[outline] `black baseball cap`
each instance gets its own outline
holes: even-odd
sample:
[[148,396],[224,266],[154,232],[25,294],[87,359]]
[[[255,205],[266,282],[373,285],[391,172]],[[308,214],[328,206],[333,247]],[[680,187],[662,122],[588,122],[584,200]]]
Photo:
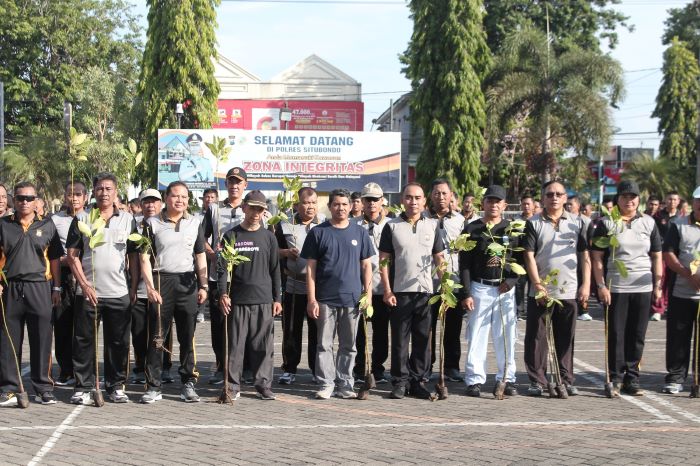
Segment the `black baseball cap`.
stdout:
[[233,167],[227,172],[226,179],[235,178],[239,179],[240,180],[247,181],[247,174],[243,168],[239,167]]
[[243,202],[250,206],[254,206],[258,207],[267,208],[267,200],[265,196],[261,191],[257,190],[253,190],[246,195]]
[[636,182],[632,181],[621,181],[617,187],[617,195],[628,194],[633,194],[637,196],[641,195],[639,187]]
[[499,185],[490,185],[486,190],[483,197],[485,198],[489,197],[496,198],[500,200],[506,199],[506,189]]

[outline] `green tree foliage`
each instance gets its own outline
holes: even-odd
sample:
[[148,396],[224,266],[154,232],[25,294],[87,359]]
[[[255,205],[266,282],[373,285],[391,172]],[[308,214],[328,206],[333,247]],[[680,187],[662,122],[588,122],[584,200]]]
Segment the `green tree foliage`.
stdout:
[[663,135],[659,148],[660,156],[672,159],[683,167],[687,167],[696,158],[696,145],[698,118],[698,102],[700,98],[700,68],[696,59],[684,43],[675,38],[664,53],[663,76],[663,81],[656,98],[656,106],[652,116],[659,119],[658,131]]
[[547,27],[547,12],[549,16],[551,33],[560,48],[575,44],[584,49],[600,49],[600,40],[606,40],[609,48],[614,48],[618,41],[616,29],[620,26],[632,29],[627,23],[628,17],[609,6],[619,4],[621,0],[484,0],[486,15],[484,19],[484,26],[488,39],[488,45],[494,53],[500,50],[507,35],[528,23],[534,24],[536,28],[545,31]]
[[546,35],[541,31],[527,25],[507,37],[488,83],[487,97],[489,105],[490,126],[506,133],[517,122],[528,130],[523,137],[530,140],[523,145],[534,148],[529,163],[532,170],[540,174],[543,180],[549,179],[556,169],[556,156],[571,148],[582,155],[590,144],[595,154],[607,151],[612,130],[609,106],[614,105],[622,97],[623,89],[622,69],[617,61],[597,50],[585,50],[573,45],[563,52],[549,49]]
[[144,53],[138,90],[143,121],[143,146],[145,157],[145,170],[144,181],[150,185],[155,185],[157,172],[157,129],[176,126],[175,107],[178,102],[185,102],[182,128],[209,128],[217,119],[217,101],[220,90],[219,84],[214,78],[214,65],[213,60],[216,56],[216,8],[220,0],[188,0],[184,1],[148,0],[149,7],[147,41]]
[[479,161],[484,142],[483,133],[486,120],[486,107],[481,85],[490,65],[490,54],[482,27],[482,16],[483,6],[481,0],[410,0],[410,7],[414,24],[414,30],[406,52],[401,58],[405,65],[404,72],[412,82],[413,96],[411,105],[412,121],[423,136],[422,150],[417,163],[417,175],[420,182],[428,183],[438,176],[446,176],[459,192],[476,190],[479,182]]
[[645,154],[634,158],[625,168],[624,177],[629,180],[637,182],[639,186],[643,199],[650,194],[663,196],[670,191],[678,191],[682,197],[687,198],[692,189],[694,173],[689,170],[681,168],[676,162],[671,159],[663,157],[653,158]]
[[[140,56],[139,27],[136,19],[130,12],[130,5],[122,0],[95,1],[91,0],[0,0],[0,35],[2,42],[0,49],[0,79],[5,83],[6,127],[8,141],[30,132],[35,127],[62,128],[64,99],[75,103],[86,68],[94,67],[113,74],[116,80],[122,82],[125,96],[132,95]],[[131,99],[127,98],[122,105],[130,107]]]
[[686,43],[689,49],[696,58],[700,52],[700,1],[696,0],[681,8],[672,8],[668,10],[669,16],[664,23],[666,27],[662,38],[662,42],[665,46],[671,44],[675,37]]

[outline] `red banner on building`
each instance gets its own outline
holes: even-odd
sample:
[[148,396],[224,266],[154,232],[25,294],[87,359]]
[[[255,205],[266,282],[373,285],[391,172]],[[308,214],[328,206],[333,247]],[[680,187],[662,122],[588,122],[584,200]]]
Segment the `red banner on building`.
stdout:
[[[364,103],[355,101],[301,101],[267,100],[218,100],[218,107],[219,123],[212,126],[216,128],[227,128],[253,130],[303,130],[316,131],[320,130],[345,131],[363,131]],[[280,110],[286,106],[291,110],[291,121],[284,121],[280,120]]]

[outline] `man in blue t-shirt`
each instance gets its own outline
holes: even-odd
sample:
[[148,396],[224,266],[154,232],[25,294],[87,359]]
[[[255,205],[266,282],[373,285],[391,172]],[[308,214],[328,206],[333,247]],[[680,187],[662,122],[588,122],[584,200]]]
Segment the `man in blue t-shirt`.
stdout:
[[[328,399],[333,395],[343,398],[354,398],[352,369],[356,354],[355,341],[359,315],[358,302],[362,291],[372,293],[372,269],[370,257],[375,254],[367,231],[356,223],[349,222],[350,204],[350,193],[342,188],[330,192],[328,206],[331,213],[331,219],[310,230],[302,248],[301,257],[307,260],[307,291],[308,297],[307,312],[310,317],[317,320],[317,358],[315,374],[322,386],[315,396],[320,399]],[[333,344],[336,331],[338,335],[338,351],[333,361]]]

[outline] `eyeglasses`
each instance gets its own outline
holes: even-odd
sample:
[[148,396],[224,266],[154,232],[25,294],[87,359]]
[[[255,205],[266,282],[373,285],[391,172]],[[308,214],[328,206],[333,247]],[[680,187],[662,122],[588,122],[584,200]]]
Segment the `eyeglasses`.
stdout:
[[18,202],[32,202],[36,200],[38,196],[34,195],[16,195],[15,197],[15,201]]
[[554,198],[555,196],[558,198],[560,198],[566,196],[566,193],[564,192],[558,192],[553,191],[545,193],[545,196],[550,199]]

